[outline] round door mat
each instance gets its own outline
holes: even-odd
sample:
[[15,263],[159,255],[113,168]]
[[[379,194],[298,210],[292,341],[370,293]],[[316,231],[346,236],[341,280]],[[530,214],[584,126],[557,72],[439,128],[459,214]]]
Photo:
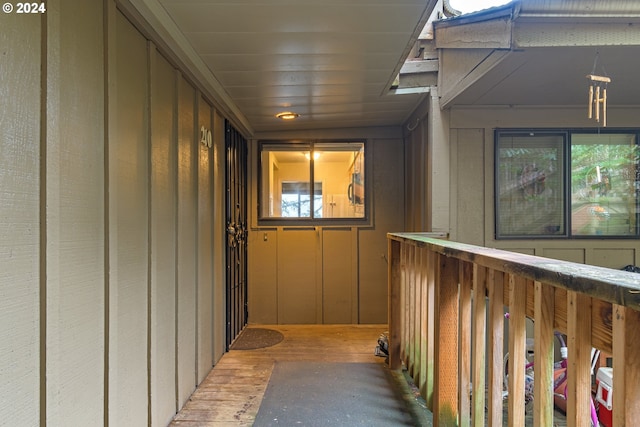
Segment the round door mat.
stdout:
[[282,341],[284,337],[282,333],[275,330],[263,328],[245,328],[231,346],[230,350],[249,350],[270,347]]

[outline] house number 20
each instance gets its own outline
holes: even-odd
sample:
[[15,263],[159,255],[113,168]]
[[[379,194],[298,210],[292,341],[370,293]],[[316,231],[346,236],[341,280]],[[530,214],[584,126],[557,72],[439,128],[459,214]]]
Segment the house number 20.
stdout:
[[209,148],[213,147],[212,146],[212,135],[211,131],[203,126],[201,126],[200,133],[200,143]]

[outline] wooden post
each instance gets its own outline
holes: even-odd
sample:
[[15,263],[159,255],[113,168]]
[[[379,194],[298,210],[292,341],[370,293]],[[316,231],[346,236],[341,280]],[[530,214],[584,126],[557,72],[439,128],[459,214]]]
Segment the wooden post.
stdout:
[[613,426],[628,427],[637,425],[640,415],[640,385],[640,326],[640,312],[618,305],[614,305],[613,310],[613,369],[614,379],[612,408],[613,414]]
[[395,370],[401,369],[400,347],[401,345],[400,339],[401,333],[401,313],[400,309],[401,299],[400,293],[401,283],[401,272],[400,253],[401,243],[395,240],[389,239],[388,248],[388,292],[389,296],[388,305],[389,339],[389,365],[390,369]]
[[408,257],[409,243],[403,242],[400,249],[401,269],[400,292],[400,303],[399,307],[400,315],[400,328],[399,326],[400,334],[400,358],[402,362],[406,361],[407,356],[408,330],[408,311],[406,310],[407,304],[407,291],[409,278]]
[[458,362],[459,358],[458,333],[458,320],[459,298],[458,285],[459,281],[458,260],[441,255],[437,255],[436,280],[436,309],[435,324],[436,342],[435,363],[437,370],[435,375],[434,406],[433,414],[434,426],[457,426],[459,422],[458,405],[459,400],[458,389]]
[[488,276],[488,284],[489,305],[487,338],[488,344],[488,358],[489,364],[488,383],[488,426],[501,426],[503,422],[502,396],[504,371],[503,367],[504,331],[504,273],[490,269]]
[[421,302],[422,298],[421,292],[422,290],[422,252],[420,248],[416,247],[414,260],[415,260],[414,298],[413,305],[415,313],[414,318],[414,332],[413,336],[414,344],[414,351],[413,356],[414,365],[412,373],[412,378],[417,385],[423,368],[421,364],[421,340],[422,336],[421,332],[422,326],[422,319],[423,315]]
[[477,426],[483,426],[485,421],[485,386],[486,382],[485,377],[486,371],[485,367],[486,359],[486,268],[474,264],[473,281],[473,318],[472,331],[473,335],[472,346],[472,384],[473,388],[471,413],[472,417],[472,425]]
[[590,364],[591,360],[591,304],[591,298],[584,294],[573,291],[567,291],[568,358],[567,379],[567,424],[579,427],[591,427],[590,410],[591,386]]
[[408,279],[405,285],[406,292],[405,297],[405,309],[407,321],[405,327],[405,332],[406,336],[405,341],[405,366],[410,376],[413,376],[415,368],[415,348],[416,308],[416,300],[415,296],[416,284],[416,273],[417,269],[416,260],[416,245],[407,245],[407,260],[406,267],[408,270]]
[[509,375],[508,382],[509,397],[508,402],[508,422],[510,426],[523,426],[525,421],[524,417],[525,409],[524,393],[525,389],[525,378],[526,327],[525,321],[526,313],[526,280],[522,277],[509,274],[509,358],[508,371]]
[[427,402],[427,407],[433,410],[434,404],[434,399],[435,375],[436,369],[435,362],[436,342],[435,333],[436,299],[435,295],[436,283],[436,275],[437,257],[435,252],[429,250],[427,254],[427,270],[428,274],[426,283],[427,313],[427,378],[425,386],[425,393],[423,396]]
[[535,347],[534,406],[534,425],[541,426],[548,426],[553,425],[553,374],[554,352],[554,335],[553,320],[555,315],[554,296],[554,287],[539,282],[535,282],[534,311],[535,322],[534,327]]
[[472,358],[471,347],[471,313],[472,299],[471,295],[473,275],[473,264],[468,262],[460,262],[459,268],[460,286],[460,304],[459,317],[460,353],[459,378],[460,400],[459,404],[460,422],[460,427],[465,427],[470,426],[471,418],[470,405],[471,389],[471,362]]
[[419,249],[420,257],[420,302],[419,300],[421,314],[420,321],[420,370],[417,383],[421,395],[426,399],[426,389],[428,366],[428,360],[427,356],[428,352],[428,315],[429,317],[428,308],[428,253],[426,248],[422,247]]

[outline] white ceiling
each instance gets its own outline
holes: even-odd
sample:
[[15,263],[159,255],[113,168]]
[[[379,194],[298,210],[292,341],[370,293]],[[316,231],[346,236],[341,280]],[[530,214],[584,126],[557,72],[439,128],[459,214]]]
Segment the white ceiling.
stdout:
[[[158,1],[236,107],[249,131],[255,133],[288,129],[312,129],[401,125],[421,101],[424,94],[388,95],[388,89],[438,0],[145,0],[147,4]],[[301,115],[294,121],[284,122],[274,116],[285,109]]]
[[[186,64],[197,80],[206,82],[205,89],[216,96],[216,106],[250,137],[274,131],[348,128],[403,125],[427,93],[391,94],[389,89],[433,10],[443,0],[128,0],[164,40],[172,40],[167,49],[187,52],[179,60]],[[517,18],[525,17],[523,30],[514,30],[527,46],[519,45],[506,50],[501,46],[494,52],[505,57],[449,99],[446,95],[447,85],[438,88],[446,108],[473,105],[546,105],[572,106],[586,104],[586,75],[592,70],[596,53],[612,80],[609,90],[610,106],[640,106],[640,85],[636,83],[640,64],[639,7],[637,1],[597,2],[599,8],[584,10],[580,1],[525,0]],[[457,23],[480,23],[492,15],[511,17],[511,5],[456,19]],[[295,121],[282,121],[274,116],[285,109],[301,114]],[[549,18],[567,15],[566,25],[549,24]],[[480,31],[471,39],[482,41],[493,34]],[[451,76],[440,58],[440,73]],[[614,27],[592,20],[599,16]],[[547,26],[544,32],[539,27],[540,21]]]

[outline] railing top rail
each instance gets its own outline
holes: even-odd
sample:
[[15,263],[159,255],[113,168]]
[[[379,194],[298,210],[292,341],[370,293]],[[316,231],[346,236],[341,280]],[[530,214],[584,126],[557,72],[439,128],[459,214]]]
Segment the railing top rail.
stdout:
[[434,252],[496,270],[501,271],[569,290],[586,294],[592,297],[640,311],[640,274],[624,271],[517,253],[508,251],[477,246],[435,238],[432,233],[388,233],[389,239],[421,247],[425,247]]

